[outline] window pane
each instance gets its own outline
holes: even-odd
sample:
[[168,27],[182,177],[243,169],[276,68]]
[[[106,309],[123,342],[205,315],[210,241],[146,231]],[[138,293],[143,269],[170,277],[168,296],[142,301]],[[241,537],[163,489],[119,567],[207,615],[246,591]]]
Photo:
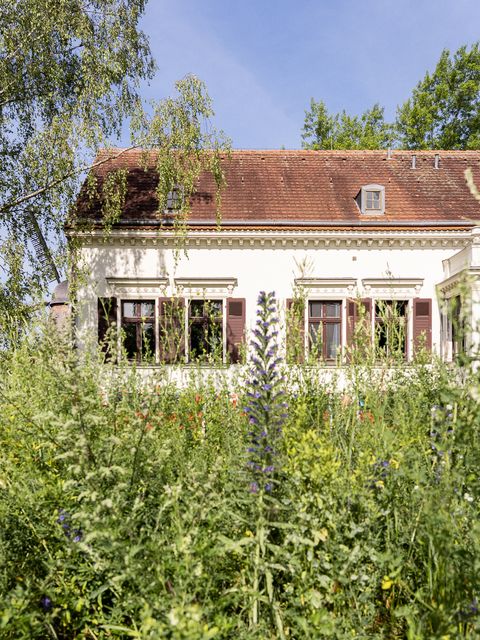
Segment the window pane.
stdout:
[[380,209],[380,192],[378,191],[367,191],[367,206],[366,204],[367,209]]
[[154,315],[154,310],[155,306],[153,301],[147,301],[145,302],[141,302],[141,309],[140,311],[141,317],[153,317]]
[[319,317],[318,318],[322,316],[322,309],[323,303],[319,301],[313,301],[309,302],[309,317],[315,318]]
[[340,346],[340,323],[330,323],[324,323],[325,349],[325,355],[326,359],[335,359],[339,350]]
[[176,184],[172,190],[168,192],[167,196],[166,207],[167,210],[175,210],[180,208],[181,202],[181,194],[180,189]]
[[222,360],[223,351],[222,330],[221,324],[213,321],[207,321],[203,322],[195,322],[190,327],[190,361],[201,361]]
[[324,304],[324,317],[332,318],[336,318],[340,317],[340,303],[338,302],[328,302]]
[[154,317],[155,305],[154,301],[124,301],[122,304],[122,316],[127,318],[138,317]]
[[205,300],[204,312],[207,317],[215,317],[217,318],[222,316],[222,300]]
[[123,345],[128,359],[136,359],[137,351],[137,324],[133,323],[124,323],[122,327],[124,334],[124,340]]
[[155,344],[154,327],[153,323],[141,323],[142,339],[142,361],[153,361],[155,356]]
[[311,356],[318,357],[322,357],[322,342],[321,323],[315,323],[309,323],[309,351]]
[[200,318],[204,316],[204,301],[202,300],[194,300],[190,301],[190,315],[191,317]]
[[125,317],[134,317],[136,314],[136,303],[134,302],[123,302],[122,304],[123,308],[122,315]]

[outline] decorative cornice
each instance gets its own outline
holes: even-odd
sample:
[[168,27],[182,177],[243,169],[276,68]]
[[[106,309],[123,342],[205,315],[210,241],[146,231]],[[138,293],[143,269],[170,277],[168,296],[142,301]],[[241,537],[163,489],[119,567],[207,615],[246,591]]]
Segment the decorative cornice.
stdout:
[[307,231],[303,230],[291,231],[282,230],[258,231],[253,230],[243,231],[189,231],[186,238],[172,232],[141,229],[112,230],[108,235],[99,230],[79,232],[72,234],[81,246],[96,246],[135,247],[149,249],[167,249],[180,251],[184,249],[244,248],[293,249],[366,249],[373,248],[390,249],[394,248],[407,249],[439,249],[462,248],[472,242],[472,230],[417,230],[419,229],[373,231],[366,229]]
[[339,288],[352,286],[353,288],[357,283],[357,278],[295,278],[295,284],[302,287],[307,288]]
[[159,277],[155,278],[149,277],[105,277],[108,284],[116,286],[155,286],[159,287],[168,285],[168,277]]
[[232,277],[230,278],[207,278],[209,277],[199,278],[185,277],[187,278],[174,278],[175,287],[179,293],[188,293],[192,295],[202,295],[205,293],[213,293],[231,295],[238,282],[237,278]]
[[157,294],[168,286],[169,282],[168,277],[149,278],[151,277],[131,277],[133,278],[112,276],[113,277],[106,277],[107,285],[111,292],[119,296],[126,294],[128,295],[133,294],[138,295]]
[[403,278],[387,277],[385,278],[368,278],[362,279],[362,285],[366,288],[389,288],[387,287],[396,288],[414,288],[423,286],[424,278]]
[[386,278],[366,278],[361,280],[363,289],[367,295],[383,294],[382,295],[392,293],[400,295],[409,293],[410,294],[414,293],[418,295],[423,285],[424,279],[422,278],[402,278],[388,277]]

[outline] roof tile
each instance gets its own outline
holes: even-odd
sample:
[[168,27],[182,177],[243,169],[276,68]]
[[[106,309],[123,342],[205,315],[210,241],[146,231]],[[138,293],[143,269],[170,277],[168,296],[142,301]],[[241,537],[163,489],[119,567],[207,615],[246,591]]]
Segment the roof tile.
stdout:
[[[290,225],[298,221],[311,221],[315,227],[323,222],[352,223],[366,218],[359,210],[355,198],[363,185],[375,183],[385,185],[385,213],[381,219],[391,223],[412,222],[480,221],[480,205],[471,194],[465,182],[464,172],[467,167],[472,168],[475,181],[480,187],[480,151],[394,151],[390,160],[384,151],[237,150],[221,158],[227,184],[221,199],[221,218],[225,221],[239,221],[246,226],[253,223],[268,226],[268,221],[284,221]],[[108,171],[120,168],[129,168],[126,201],[122,217],[124,221],[141,219],[154,221],[160,219],[155,191],[157,175],[155,171],[155,152],[150,153],[148,171],[141,167],[142,150],[110,150],[101,152],[97,158],[95,171],[100,183]],[[215,187],[213,177],[205,172],[199,178],[197,191],[192,198],[190,219],[197,223],[215,219]],[[101,206],[98,200],[89,201],[84,187],[77,202],[77,211],[80,217],[101,220]],[[439,153],[441,166],[435,170],[433,157]],[[411,159],[416,155],[416,168],[412,170]]]

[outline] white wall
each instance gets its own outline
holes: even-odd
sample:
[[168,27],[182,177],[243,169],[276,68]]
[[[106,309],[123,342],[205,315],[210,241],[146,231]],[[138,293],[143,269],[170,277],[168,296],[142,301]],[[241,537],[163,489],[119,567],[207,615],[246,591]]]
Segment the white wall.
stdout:
[[[246,239],[242,247],[222,241],[221,247],[213,238],[208,244],[203,238],[199,246],[190,246],[186,257],[182,251],[160,245],[152,246],[137,237],[133,246],[126,240],[121,246],[117,240],[105,245],[95,239],[81,249],[81,257],[86,273],[84,283],[80,285],[77,295],[78,305],[77,326],[81,343],[89,331],[97,332],[97,297],[116,294],[105,278],[168,278],[167,288],[142,297],[152,297],[174,294],[174,278],[237,278],[237,284],[231,292],[221,288],[209,290],[208,297],[223,297],[232,296],[246,299],[247,328],[251,328],[255,322],[256,300],[260,290],[274,290],[283,306],[285,299],[292,297],[295,278],[353,278],[357,280],[353,291],[334,286],[312,289],[312,298],[339,299],[353,296],[404,299],[416,297],[433,299],[432,340],[435,351],[439,352],[440,336],[440,317],[436,297],[435,286],[444,279],[443,262],[462,248],[446,242],[431,246],[398,246],[370,246],[362,241],[361,246],[320,247],[305,246],[300,242],[295,248],[290,241],[283,246],[280,238],[273,248],[267,241],[263,247],[257,240],[253,248]],[[396,285],[366,290],[361,281],[369,278],[381,278],[393,281],[399,278],[423,279],[423,283],[415,289],[410,286],[405,289]]]

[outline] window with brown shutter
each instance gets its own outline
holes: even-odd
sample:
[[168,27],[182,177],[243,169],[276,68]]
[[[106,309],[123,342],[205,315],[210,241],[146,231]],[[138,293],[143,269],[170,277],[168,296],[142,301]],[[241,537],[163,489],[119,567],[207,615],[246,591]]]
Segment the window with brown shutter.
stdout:
[[227,298],[227,320],[226,325],[227,337],[227,360],[231,363],[237,363],[241,361],[241,346],[244,341],[245,325],[245,299]]

